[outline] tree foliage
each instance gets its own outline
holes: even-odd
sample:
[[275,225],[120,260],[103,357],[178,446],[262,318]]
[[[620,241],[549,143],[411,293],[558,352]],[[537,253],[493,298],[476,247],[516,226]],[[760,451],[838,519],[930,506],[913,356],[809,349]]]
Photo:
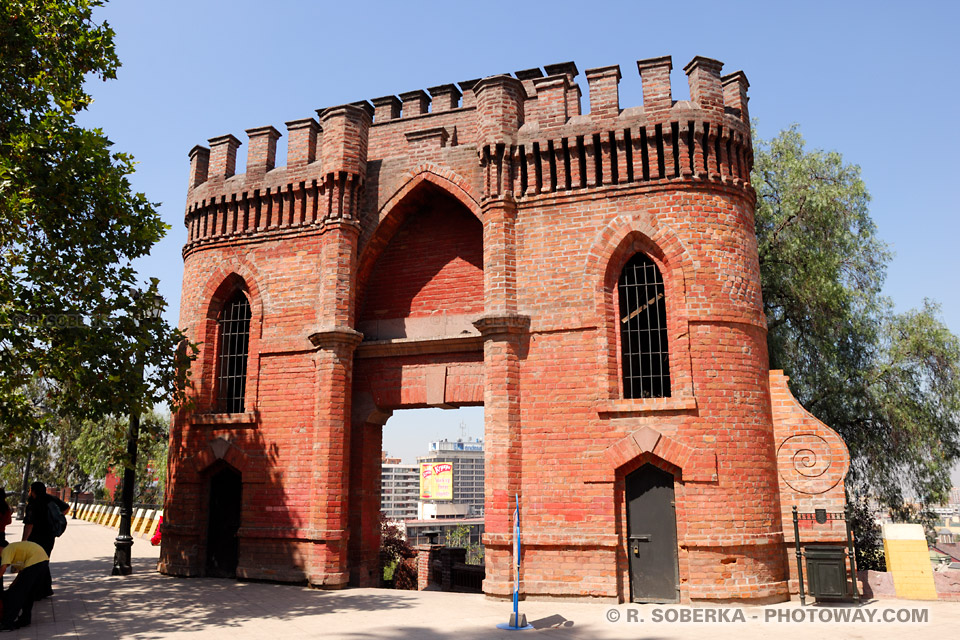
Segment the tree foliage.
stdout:
[[465,564],[476,565],[480,565],[484,564],[485,550],[484,545],[470,542],[471,526],[462,524],[447,533],[446,546],[457,548],[462,548],[466,550],[466,555]]
[[[102,479],[111,471],[122,477],[124,467],[128,465],[126,446],[129,419],[109,417],[97,423],[88,421],[82,427],[76,441],[77,456],[80,469],[91,478]],[[134,498],[135,502],[152,503],[161,503],[166,480],[166,467],[170,417],[157,411],[152,411],[141,416],[139,435],[139,447],[135,477]]]
[[[79,127],[75,117],[92,102],[83,84],[90,78],[111,79],[119,66],[109,25],[95,22],[92,10],[103,3],[96,0],[6,0],[0,4],[0,429],[13,441],[29,430],[43,430],[50,415],[38,410],[28,393],[29,382],[37,377],[50,381],[47,400],[76,420],[101,420],[106,416],[150,410],[157,401],[182,402],[186,367],[193,350],[175,350],[184,336],[161,319],[148,319],[145,307],[158,286],[154,279],[147,287],[139,283],[131,262],[146,255],[167,230],[152,202],[131,188],[132,156],[112,151],[112,143],[101,130]],[[146,372],[145,377],[133,374],[139,367]]]
[[[127,463],[126,440],[128,419],[109,416],[98,421],[77,421],[54,406],[44,405],[45,418],[42,430],[20,433],[0,449],[0,483],[16,501],[20,498],[24,470],[28,454],[31,458],[28,482],[39,480],[51,487],[72,487],[84,492],[103,490],[103,481],[110,471],[121,477]],[[151,504],[161,502],[166,479],[166,466],[170,416],[154,410],[141,416],[134,500]],[[46,398],[42,381],[34,381],[30,388],[34,395]]]
[[791,389],[804,407],[843,436],[853,458],[847,489],[860,501],[868,496],[900,518],[924,519],[908,506],[912,499],[928,505],[944,502],[950,486],[950,470],[960,457],[960,343],[939,318],[939,307],[929,300],[919,309],[896,314],[892,302],[881,293],[891,252],[877,237],[869,212],[869,196],[858,166],[845,164],[839,152],[808,151],[796,125],[769,141],[755,140],[755,162],[752,180],[758,196],[756,224],[771,368],[783,369],[790,378]]

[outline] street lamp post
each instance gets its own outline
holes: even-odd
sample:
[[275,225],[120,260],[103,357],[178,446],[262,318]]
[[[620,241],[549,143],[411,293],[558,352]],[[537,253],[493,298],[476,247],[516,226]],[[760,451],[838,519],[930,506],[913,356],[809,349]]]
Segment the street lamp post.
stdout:
[[[115,542],[115,554],[112,575],[130,575],[132,571],[132,563],[131,559],[133,540],[131,530],[131,526],[137,457],[140,420],[139,411],[132,408],[129,419],[129,427],[127,433],[127,459],[128,463],[124,470],[121,501],[119,532]],[[164,305],[163,299],[158,296],[153,296],[145,305],[145,317],[153,319],[159,318]],[[143,373],[143,362],[136,362],[134,368],[142,381]]]

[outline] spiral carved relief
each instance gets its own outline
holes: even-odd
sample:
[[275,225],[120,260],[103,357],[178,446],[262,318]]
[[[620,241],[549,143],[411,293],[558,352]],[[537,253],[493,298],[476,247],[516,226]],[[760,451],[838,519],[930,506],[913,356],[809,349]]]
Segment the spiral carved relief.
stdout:
[[778,449],[777,462],[779,473],[785,483],[795,491],[806,494],[820,494],[828,491],[837,485],[846,473],[848,466],[845,448],[839,438],[832,434],[805,433],[792,435],[782,441]]

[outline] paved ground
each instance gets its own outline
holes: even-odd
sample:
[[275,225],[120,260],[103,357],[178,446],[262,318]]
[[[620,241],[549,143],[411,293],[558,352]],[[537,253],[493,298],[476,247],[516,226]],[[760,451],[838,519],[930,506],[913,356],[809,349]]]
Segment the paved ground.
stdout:
[[[210,579],[178,579],[160,575],[154,570],[159,550],[138,538],[134,547],[134,576],[111,577],[114,530],[72,519],[53,553],[54,597],[36,604],[31,627],[0,636],[0,638],[209,638],[291,640],[299,638],[387,639],[412,638],[423,640],[528,637],[545,639],[598,638],[700,639],[709,634],[711,640],[775,637],[779,640],[822,638],[860,638],[901,640],[905,637],[954,638],[960,625],[960,603],[922,603],[894,600],[873,601],[861,609],[841,608],[849,615],[875,616],[877,623],[763,622],[766,618],[832,615],[838,608],[800,607],[799,601],[771,607],[717,609],[643,606],[554,601],[521,603],[521,609],[537,629],[525,632],[497,631],[496,624],[507,621],[510,605],[477,595],[362,589],[328,592],[293,586]],[[908,610],[918,608],[927,612],[928,622],[916,624],[879,622],[884,610]],[[654,622],[655,617],[722,615],[729,617],[731,622],[689,623]],[[22,530],[18,522],[8,528],[8,540],[18,540]]]

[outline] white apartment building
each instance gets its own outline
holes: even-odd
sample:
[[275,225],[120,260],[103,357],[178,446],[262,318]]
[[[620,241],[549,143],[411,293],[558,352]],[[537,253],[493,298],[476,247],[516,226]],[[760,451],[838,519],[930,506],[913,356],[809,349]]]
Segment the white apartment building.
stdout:
[[381,510],[388,521],[400,521],[418,518],[419,482],[419,465],[394,463],[382,463],[381,482]]

